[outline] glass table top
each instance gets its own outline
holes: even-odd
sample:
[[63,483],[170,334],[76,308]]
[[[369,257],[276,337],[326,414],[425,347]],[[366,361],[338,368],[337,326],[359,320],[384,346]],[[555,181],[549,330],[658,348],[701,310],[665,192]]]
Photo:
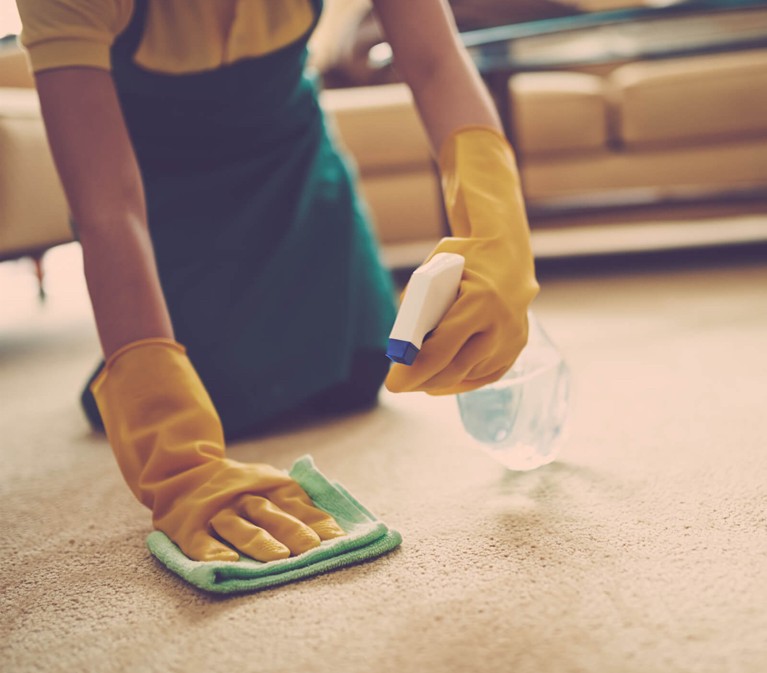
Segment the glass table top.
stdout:
[[470,54],[480,70],[486,72],[501,70],[528,71],[630,60],[710,53],[726,50],[767,47],[767,2],[720,4],[713,6],[711,2],[680,2],[668,7],[639,10],[623,10],[474,31],[462,35]]

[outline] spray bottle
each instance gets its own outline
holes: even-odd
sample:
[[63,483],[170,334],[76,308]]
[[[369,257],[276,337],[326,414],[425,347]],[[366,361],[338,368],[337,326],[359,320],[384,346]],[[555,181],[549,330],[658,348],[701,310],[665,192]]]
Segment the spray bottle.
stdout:
[[[500,380],[473,391],[456,395],[463,427],[477,446],[511,470],[523,471],[537,468],[555,460],[560,446],[569,403],[570,375],[562,355],[540,325],[530,311],[528,343],[512,366]],[[391,333],[387,355],[392,361],[406,365],[412,365],[429,333],[434,330],[457,297],[464,264],[463,256],[451,253],[439,253],[413,272]]]

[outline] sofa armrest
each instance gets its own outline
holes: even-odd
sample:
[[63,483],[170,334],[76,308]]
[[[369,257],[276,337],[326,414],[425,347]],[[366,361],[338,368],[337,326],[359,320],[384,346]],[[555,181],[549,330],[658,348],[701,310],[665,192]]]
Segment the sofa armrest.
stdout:
[[36,91],[23,88],[0,88],[0,259],[12,258],[44,250],[55,245],[73,240],[66,200],[50,152],[41,116]]
[[0,87],[25,88],[35,88],[35,83],[25,53],[16,46],[0,48]]

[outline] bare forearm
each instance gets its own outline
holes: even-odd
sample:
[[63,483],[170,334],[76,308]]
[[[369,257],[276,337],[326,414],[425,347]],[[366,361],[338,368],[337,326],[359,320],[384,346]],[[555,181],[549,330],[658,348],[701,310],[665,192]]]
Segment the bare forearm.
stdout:
[[108,72],[86,68],[71,68],[43,72],[37,76],[37,87],[52,151],[77,226],[78,236],[83,248],[85,272],[101,343],[106,358],[123,345],[142,338],[173,337],[171,323],[161,289],[146,220],[146,208],[141,177],[122,116],[111,76]]
[[376,13],[394,53],[395,66],[410,87],[436,155],[448,136],[459,127],[481,125],[503,130],[493,102],[477,71],[459,40],[450,10],[445,0],[374,0]]
[[446,56],[432,69],[414,69],[407,79],[434,150],[437,154],[446,139],[454,130],[462,127],[479,125],[492,127],[502,132],[502,126],[494,104],[485,86],[462,46],[447,50]]
[[107,358],[121,346],[136,340],[153,337],[164,337],[173,338],[173,331],[157,273],[149,234],[145,226],[139,221],[124,220],[113,225],[83,226],[80,231],[80,239],[83,249],[85,274],[102,348]]

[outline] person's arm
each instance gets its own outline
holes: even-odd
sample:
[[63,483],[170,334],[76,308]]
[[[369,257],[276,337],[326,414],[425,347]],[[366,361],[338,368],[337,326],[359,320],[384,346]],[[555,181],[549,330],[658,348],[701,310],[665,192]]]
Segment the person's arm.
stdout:
[[173,330],[160,285],[148,229],[142,181],[110,73],[101,69],[72,67],[44,71],[35,76],[51,150],[67,196],[83,251],[85,273],[102,348],[106,359],[122,346],[140,339],[155,337],[173,338]]
[[493,128],[502,134],[502,126],[491,97],[458,37],[453,16],[445,0],[374,0],[375,12],[393,52],[395,67],[411,89],[420,114],[436,155],[440,151],[449,135],[459,128],[470,126],[484,126]]
[[458,297],[411,366],[393,364],[385,384],[393,392],[424,391],[433,394],[451,394],[472,390],[499,379],[510,368],[526,343],[528,330],[527,311],[538,290],[534,270],[529,231],[514,154],[505,137],[493,102],[477,71],[460,42],[446,0],[375,0],[373,4],[393,52],[395,66],[409,85],[439,164],[446,212],[453,237],[444,238],[431,253],[450,252],[463,255],[465,266]]
[[183,346],[174,341],[171,323],[158,278],[148,227],[141,177],[109,72],[97,68],[65,68],[41,72],[37,77],[42,110],[54,157],[78,230],[83,249],[86,276],[107,364],[91,386],[111,445],[124,478],[138,500],[152,511],[153,523],[194,560],[237,561],[241,552],[263,562],[299,554],[328,539],[345,534],[331,516],[316,508],[296,481],[269,465],[239,463],[226,458],[222,423]]

